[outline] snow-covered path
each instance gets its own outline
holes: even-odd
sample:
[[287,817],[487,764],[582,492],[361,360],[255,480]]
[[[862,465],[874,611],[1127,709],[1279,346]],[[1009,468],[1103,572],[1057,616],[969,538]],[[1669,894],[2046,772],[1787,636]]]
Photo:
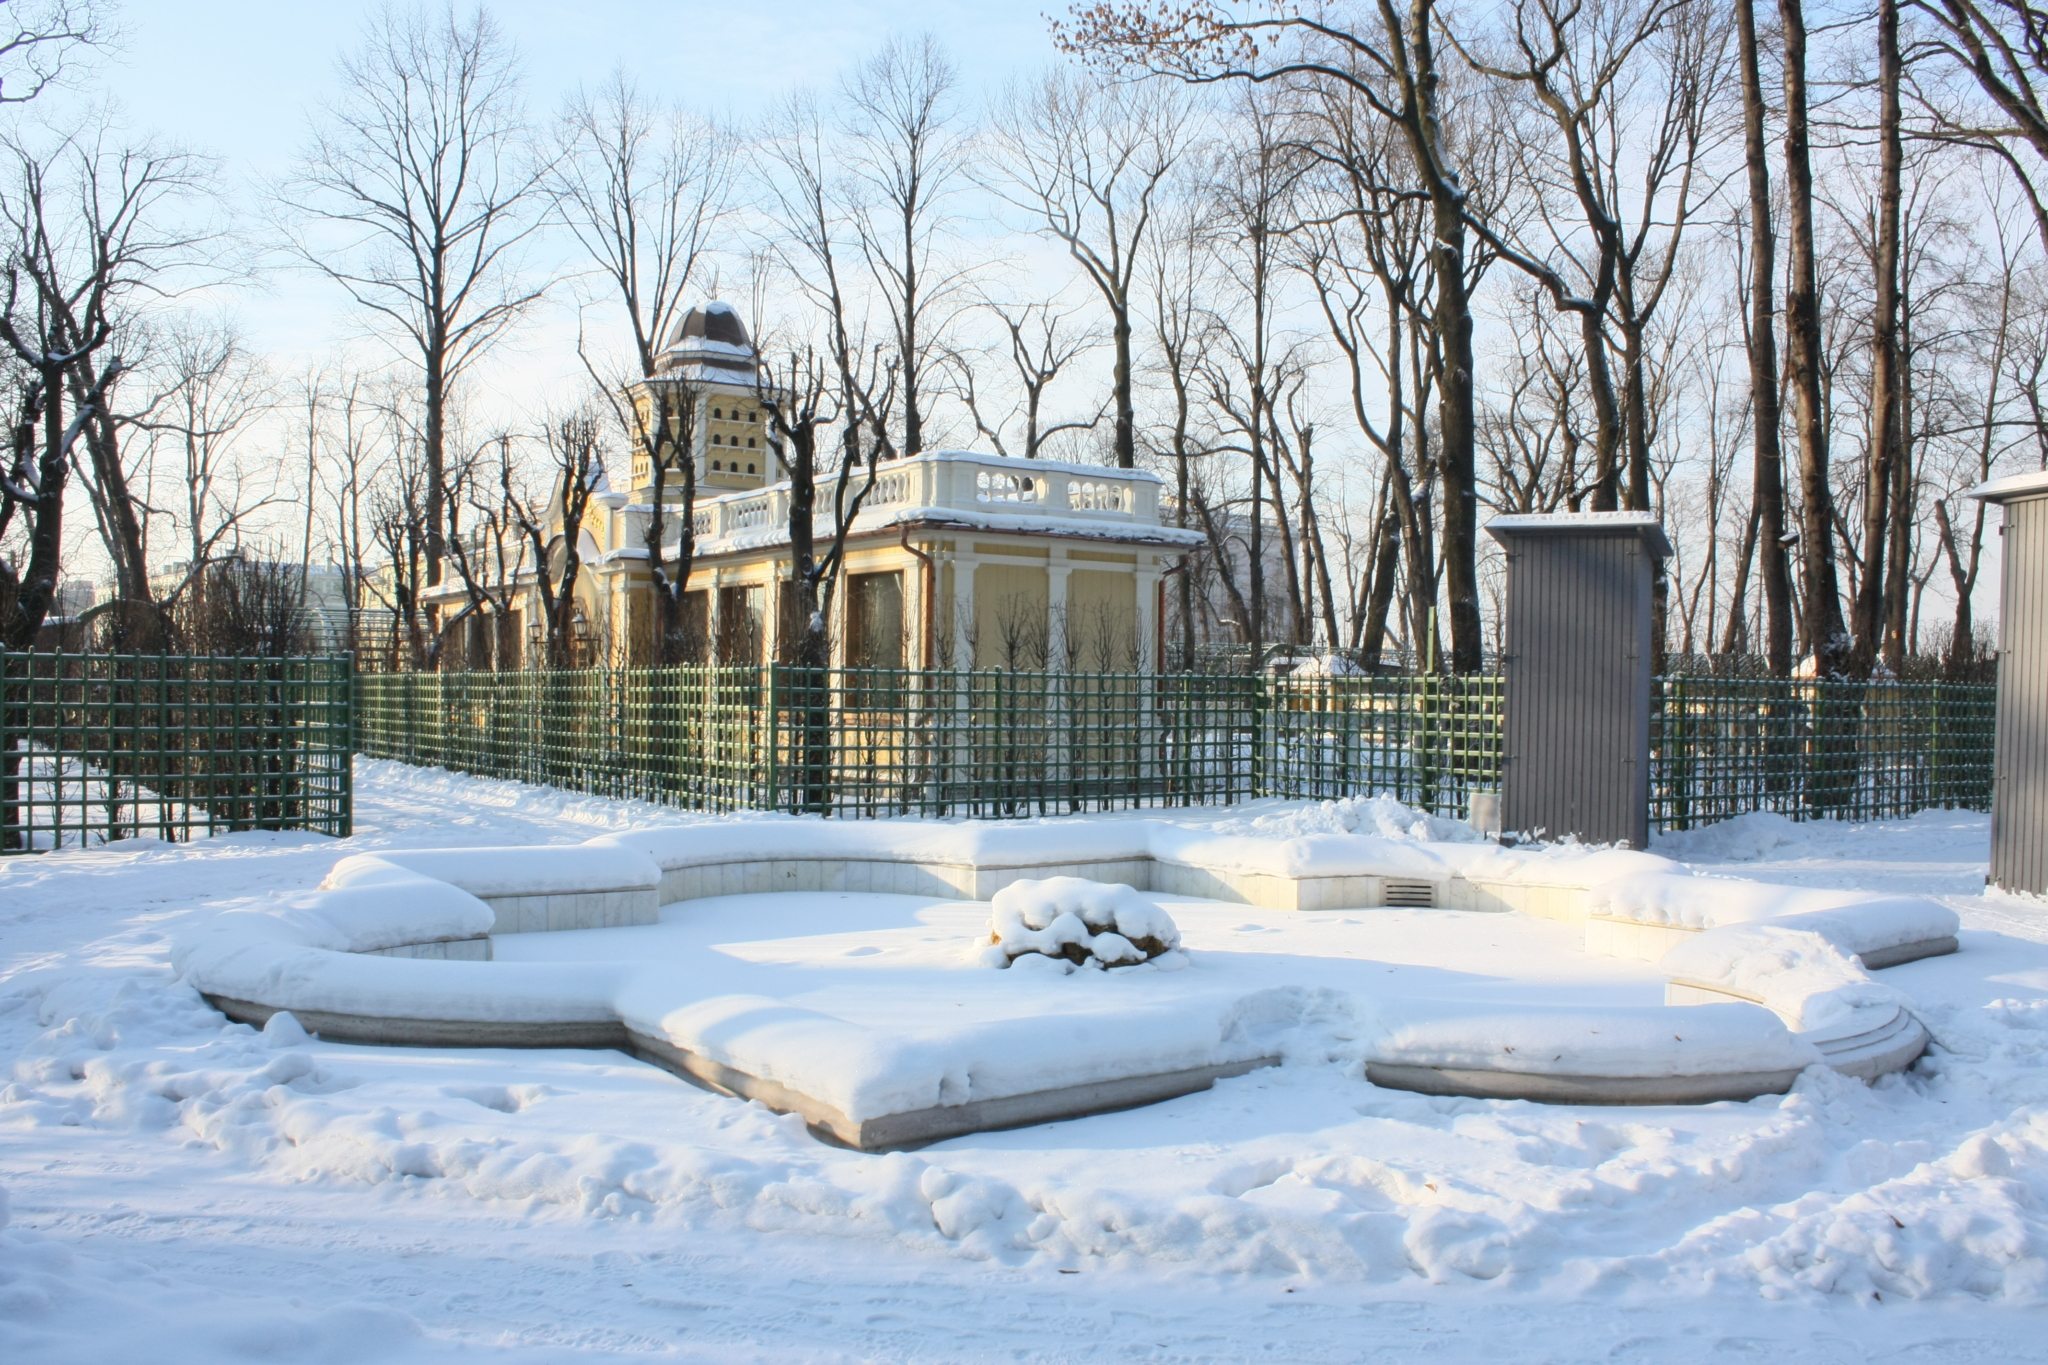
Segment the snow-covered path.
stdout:
[[[1755,818],[1666,845],[1704,870],[1939,893],[1965,916],[1965,953],[1887,974],[1920,999],[1945,1047],[1919,1075],[1871,1089],[1821,1075],[1786,1097],[1690,1110],[1597,1110],[1432,1099],[1377,1090],[1340,1065],[1287,1067],[1144,1110],[870,1158],[822,1147],[788,1120],[701,1092],[615,1054],[410,1051],[343,1047],[227,1026],[168,974],[166,937],[180,920],[277,887],[313,885],[340,854],[334,842],[277,835],[0,862],[0,1180],[13,1220],[0,1235],[0,1360],[874,1359],[1477,1360],[2043,1360],[2048,1348],[2048,908],[1982,897],[1983,818],[1931,813],[1885,826],[1795,828]],[[676,813],[362,763],[356,847],[563,842]],[[1327,823],[1330,811],[1278,811],[1271,825]]]

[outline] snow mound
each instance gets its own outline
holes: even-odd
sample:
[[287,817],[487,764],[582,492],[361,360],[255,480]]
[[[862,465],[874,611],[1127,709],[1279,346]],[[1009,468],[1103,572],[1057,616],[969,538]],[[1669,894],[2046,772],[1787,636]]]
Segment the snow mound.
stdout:
[[1491,842],[1462,821],[1436,816],[1406,805],[1388,794],[1331,800],[1280,813],[1243,820],[1219,822],[1214,828],[1219,833],[1240,833],[1273,838],[1291,838],[1319,834],[1357,834],[1414,842],[1486,843]]
[[1800,827],[1784,815],[1768,811],[1754,811],[1696,829],[1660,833],[1652,842],[1657,853],[1684,861],[1733,862],[1754,861],[1801,841]]
[[1058,960],[1069,970],[1079,966],[1102,969],[1134,966],[1149,962],[1176,966],[1184,963],[1178,928],[1167,913],[1128,886],[1063,876],[1018,881],[994,894],[991,904],[990,940],[979,956],[986,965],[1005,968],[1026,955]]

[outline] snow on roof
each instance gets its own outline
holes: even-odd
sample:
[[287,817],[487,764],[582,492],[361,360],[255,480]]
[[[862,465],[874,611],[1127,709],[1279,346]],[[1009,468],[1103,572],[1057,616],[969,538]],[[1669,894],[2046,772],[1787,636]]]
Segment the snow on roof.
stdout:
[[1643,511],[1583,511],[1579,512],[1509,514],[1494,518],[1487,523],[1487,529],[1516,531],[1549,529],[1618,528],[1641,526],[1661,527],[1661,519],[1654,513]]
[[694,342],[717,342],[744,348],[750,355],[753,351],[751,340],[736,310],[724,302],[713,302],[701,307],[691,309],[679,323],[669,343],[672,348],[683,348]]
[[1653,553],[1666,556],[1672,553],[1661,520],[1655,513],[1644,511],[1598,511],[1537,514],[1514,514],[1497,517],[1486,523],[1485,530],[1497,538],[1503,535],[1584,532],[1638,532],[1649,545]]
[[1999,503],[2037,495],[2048,495],[2048,471],[2031,471],[1990,480],[1968,491],[1967,496],[1992,503]]

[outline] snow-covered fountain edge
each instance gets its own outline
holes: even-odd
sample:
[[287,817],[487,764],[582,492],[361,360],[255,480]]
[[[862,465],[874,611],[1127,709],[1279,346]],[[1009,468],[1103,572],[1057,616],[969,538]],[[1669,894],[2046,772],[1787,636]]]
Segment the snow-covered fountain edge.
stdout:
[[[1064,876],[1289,910],[1418,903],[1506,911],[1581,922],[1588,951],[1664,962],[1668,1003],[1725,1007],[1687,1015],[1697,1046],[1643,1048],[1642,1038],[1670,1035],[1658,1008],[1604,1015],[1608,1046],[1580,1047],[1540,1070],[1501,1051],[1500,1035],[1555,1027],[1556,1019],[1496,1016],[1381,1038],[1366,1067],[1375,1082],[1441,1093],[1613,1103],[1664,1103],[1748,1097],[1785,1090],[1805,1066],[1822,1062],[1864,1077],[1910,1066],[1928,1041],[1907,1000],[1871,979],[1868,968],[1955,950],[1955,915],[1935,901],[1694,877],[1667,859],[1619,850],[1522,850],[1343,833],[1276,838],[1198,830],[1162,821],[977,825],[901,821],[858,825],[769,822],[646,829],[567,847],[360,854],[340,861],[320,889],[260,910],[222,914],[213,929],[179,945],[179,970],[222,1010],[254,1024],[281,1010],[335,1040],[443,1046],[619,1046],[702,1083],[797,1114],[826,1136],[868,1151],[1129,1106],[1205,1088],[1217,1079],[1279,1060],[1254,1048],[1132,1057],[1118,1074],[1023,1093],[934,1094],[926,1105],[858,1086],[829,1099],[739,1065],[711,1041],[720,1030],[606,963],[557,966],[490,961],[490,934],[652,924],[661,905],[710,896],[781,891],[888,891],[986,900],[1017,880]],[[790,1046],[819,1041],[845,1023],[821,1015],[793,1027]]]

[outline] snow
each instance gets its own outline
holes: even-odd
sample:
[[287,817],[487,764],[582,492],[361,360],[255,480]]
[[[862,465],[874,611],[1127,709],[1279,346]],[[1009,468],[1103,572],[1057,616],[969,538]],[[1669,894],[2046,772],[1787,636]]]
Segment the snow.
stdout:
[[[313,891],[342,854],[424,847],[562,845],[679,817],[672,811],[362,762],[356,839],[261,834],[52,854],[0,863],[0,1191],[0,1359],[29,1361],[852,1359],[1507,1360],[2037,1360],[2048,1285],[2048,906],[1983,893],[1986,820],[1947,812],[1865,826],[1817,824],[1740,863],[1703,856],[1686,869],[1706,885],[1732,874],[1930,899],[1960,917],[1963,952],[1877,974],[1917,1002],[1939,1045],[1913,1073],[1868,1086],[1815,1068],[1788,1095],[1739,1104],[1628,1110],[1432,1098],[1373,1087],[1357,1073],[1354,1020],[1276,944],[1269,911],[1172,904],[1195,964],[1182,973],[1087,973],[1012,982],[958,961],[987,911],[962,902],[920,948],[984,984],[1094,992],[1186,987],[1222,952],[1252,957],[1293,990],[1241,1024],[1296,1039],[1291,1062],[1168,1104],[876,1158],[822,1146],[793,1119],[707,1093],[617,1053],[363,1048],[227,1024],[172,975],[169,944],[233,913]],[[1574,927],[1514,916],[1375,911],[1298,917],[1354,939],[1391,914],[1446,929],[1434,945],[1404,931],[1391,976],[1457,975],[1470,1005],[1533,1003],[1514,969]],[[804,960],[774,962],[738,900],[712,915],[731,994],[757,993],[755,972],[816,973]],[[1578,957],[1574,990],[1618,1006],[1653,1005],[1645,964]],[[698,825],[738,844],[775,820],[737,817]],[[879,945],[884,930],[840,922],[843,950]],[[1118,820],[1070,825],[1077,842],[1115,842]],[[824,843],[863,826],[807,825]],[[886,951],[841,960],[888,972]],[[1047,1024],[1088,1036],[1082,1013]],[[625,934],[691,933],[669,921]]]
[[1028,954],[1058,961],[1068,971],[1077,964],[1101,968],[1119,968],[1151,962],[1163,966],[1184,964],[1178,928],[1165,910],[1129,887],[1067,876],[1023,880],[999,890],[992,898],[987,948],[975,958],[985,965],[1007,968]]
[[1656,513],[1644,511],[1616,510],[1612,511],[1592,511],[1512,514],[1494,517],[1485,526],[1489,531],[1562,530],[1591,528],[1662,528],[1662,520]]
[[1800,842],[1801,826],[1778,812],[1756,811],[1690,830],[1661,832],[1652,837],[1653,849],[1666,857],[1682,860],[1722,862],[1748,862],[1757,860],[1778,849],[1795,846]]
[[1417,1010],[1389,1030],[1383,1046],[1406,1062],[1449,1067],[1507,1070],[1544,1075],[1584,1075],[1587,1057],[1598,1058],[1600,1075],[1631,1077],[1690,1076],[1757,1070],[1797,1069],[1820,1061],[1818,1051],[1791,1035],[1773,1014],[1748,1004],[1703,1004],[1680,1011],[1651,1007],[1590,1009],[1568,1006],[1525,1006],[1512,1012],[1478,1012],[1433,1006]]
[[1659,965],[1675,978],[1753,1000],[1774,1009],[1789,1026],[1802,1032],[1830,1027],[1873,1010],[1882,1012],[1873,1023],[1912,1003],[1899,991],[1876,980],[1854,957],[1825,936],[1812,930],[1757,924],[1726,933],[1699,936],[1667,953]]
[[1352,797],[1296,806],[1284,811],[1218,822],[1214,830],[1276,839],[1295,838],[1318,833],[1365,834],[1391,840],[1481,843],[1491,842],[1464,822],[1421,812],[1386,795]]
[[2048,470],[2017,473],[1990,480],[1967,491],[1966,496],[1990,502],[2002,502],[2021,498],[2048,494]]
[[357,868],[390,867],[459,884],[478,897],[523,896],[598,890],[653,888],[660,880],[660,869],[651,859],[629,848],[598,844],[571,848],[494,847],[459,850],[416,850],[344,859],[328,881],[353,875]]

